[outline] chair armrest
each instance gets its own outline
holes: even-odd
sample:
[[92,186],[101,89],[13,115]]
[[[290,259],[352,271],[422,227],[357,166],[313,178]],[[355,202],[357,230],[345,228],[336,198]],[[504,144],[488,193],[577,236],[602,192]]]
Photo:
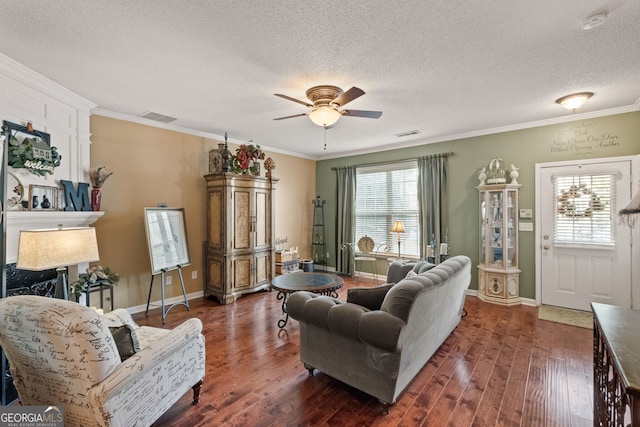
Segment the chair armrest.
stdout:
[[[123,362],[103,381],[88,392],[100,401],[104,401],[110,397],[117,394],[124,388],[137,381],[140,376],[155,369],[163,359],[175,353],[179,353],[200,335],[202,330],[202,322],[197,318],[190,318],[172,330],[160,340],[155,341]],[[202,359],[204,364],[204,347]]]
[[398,343],[402,331],[406,324],[399,318],[385,311],[376,310],[362,314],[358,327],[358,333],[361,341],[386,351],[390,352],[394,352],[398,350]]
[[335,298],[320,295],[306,291],[297,291],[288,297],[286,305],[286,309],[289,316],[299,321],[309,323],[326,329],[328,328],[327,319],[329,309],[339,304],[344,304],[343,302]]

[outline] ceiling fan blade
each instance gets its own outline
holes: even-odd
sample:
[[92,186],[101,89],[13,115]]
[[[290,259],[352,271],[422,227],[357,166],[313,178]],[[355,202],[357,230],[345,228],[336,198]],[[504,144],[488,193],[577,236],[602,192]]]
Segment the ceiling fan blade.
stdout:
[[287,116],[276,118],[273,119],[275,120],[280,120],[292,118],[301,116],[305,116],[308,114],[306,113],[303,113],[299,114]]
[[352,88],[348,90],[341,95],[334,99],[331,103],[339,106],[343,106],[366,93],[363,90],[356,87],[352,87]]
[[358,110],[341,110],[342,114],[346,116],[372,118],[376,119],[382,116],[382,112],[380,111]]
[[308,107],[313,107],[313,105],[303,101],[290,97],[286,95],[280,94],[273,94],[276,96],[304,105]]

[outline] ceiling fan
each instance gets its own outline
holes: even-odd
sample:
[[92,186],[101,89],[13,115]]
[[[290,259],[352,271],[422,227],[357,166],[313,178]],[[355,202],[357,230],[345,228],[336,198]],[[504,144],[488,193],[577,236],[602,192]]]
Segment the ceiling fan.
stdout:
[[303,116],[308,116],[315,124],[326,128],[331,126],[336,123],[341,116],[345,116],[371,118],[377,119],[382,115],[382,111],[354,110],[340,110],[339,108],[359,97],[366,93],[357,87],[353,87],[345,92],[339,87],[328,85],[321,85],[312,87],[306,91],[306,96],[313,104],[281,94],[275,94],[273,95],[310,107],[311,111],[304,113],[276,118],[273,120],[280,120]]

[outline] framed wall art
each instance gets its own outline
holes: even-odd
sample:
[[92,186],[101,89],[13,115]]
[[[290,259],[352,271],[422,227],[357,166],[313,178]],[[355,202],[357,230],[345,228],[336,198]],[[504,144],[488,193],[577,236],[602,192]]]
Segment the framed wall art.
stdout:
[[54,174],[55,168],[61,164],[61,157],[56,147],[51,147],[50,134],[34,129],[30,121],[26,126],[19,125],[8,121],[3,121],[3,129],[8,140],[8,165],[14,168],[25,168],[35,175],[42,176]]
[[28,206],[28,210],[32,211],[35,210],[58,210],[59,192],[59,188],[55,187],[35,185],[31,184],[29,187]]
[[164,271],[170,271],[190,264],[190,257],[187,238],[186,227],[183,208],[145,208],[145,225],[151,264],[152,274],[158,274]]

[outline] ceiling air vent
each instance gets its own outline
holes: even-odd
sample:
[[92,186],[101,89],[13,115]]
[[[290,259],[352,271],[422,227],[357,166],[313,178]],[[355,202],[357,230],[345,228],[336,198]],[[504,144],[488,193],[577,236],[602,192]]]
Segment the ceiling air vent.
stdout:
[[178,119],[168,116],[153,112],[147,112],[139,116],[139,117],[164,123],[169,123],[174,121]]
[[417,135],[421,133],[419,130],[411,130],[413,131],[409,131],[395,134],[394,136],[399,138],[404,137],[415,135]]

